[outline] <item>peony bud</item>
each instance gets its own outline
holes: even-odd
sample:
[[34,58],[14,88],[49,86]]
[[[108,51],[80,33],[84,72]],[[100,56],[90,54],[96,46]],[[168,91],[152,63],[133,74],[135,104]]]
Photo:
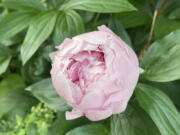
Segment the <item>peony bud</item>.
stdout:
[[52,60],[52,68],[51,73],[53,85],[57,92],[72,108],[72,112],[66,112],[66,120],[74,119],[79,117],[84,116],[93,121],[101,120],[107,118],[113,114],[117,114],[123,112],[126,108],[129,100],[132,94],[137,83],[140,72],[139,64],[138,59],[136,55],[132,49],[109,29],[104,26],[100,26],[98,31],[91,32],[76,36],[71,39],[65,39],[63,43],[58,47],[58,51],[54,52],[51,56]]

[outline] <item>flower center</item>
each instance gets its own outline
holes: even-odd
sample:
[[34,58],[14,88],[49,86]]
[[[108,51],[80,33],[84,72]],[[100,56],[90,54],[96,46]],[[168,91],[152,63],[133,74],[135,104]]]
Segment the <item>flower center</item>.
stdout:
[[70,80],[75,84],[79,86],[81,88],[85,88],[91,83],[98,80],[105,72],[105,66],[104,53],[100,51],[82,51],[80,52],[72,57],[71,56],[70,62],[67,68],[67,75]]

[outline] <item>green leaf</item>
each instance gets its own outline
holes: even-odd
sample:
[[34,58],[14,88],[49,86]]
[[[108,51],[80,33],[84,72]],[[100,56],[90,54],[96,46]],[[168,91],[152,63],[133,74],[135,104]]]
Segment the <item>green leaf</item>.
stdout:
[[64,135],[108,135],[109,133],[109,132],[105,125],[98,123],[92,123],[94,124],[90,124],[82,126],[76,128],[71,130]]
[[23,116],[24,116],[31,107],[36,104],[36,99],[34,99],[31,95],[30,97],[29,93],[23,90],[13,90],[11,91],[10,91],[0,96],[0,118],[4,115],[8,113],[8,114],[12,116],[10,117],[15,117],[16,115]]
[[108,25],[109,28],[114,32],[123,40],[130,46],[132,46],[132,44],[130,38],[128,34],[119,20],[113,17],[112,16],[109,20]]
[[168,18],[169,17],[171,19],[180,19],[180,8],[179,7],[175,9],[169,14]]
[[127,108],[125,112],[115,115],[114,114],[111,118],[111,134],[114,135],[160,135],[160,133],[158,129],[157,128],[154,123],[147,114],[147,113],[142,110],[135,101],[129,103]]
[[[163,10],[163,15],[169,16],[172,12],[179,8],[180,4],[180,1],[178,0],[170,0],[172,1],[168,1],[167,0],[166,5]],[[162,1],[163,0],[161,0],[161,1]]]
[[61,9],[65,9],[63,10],[70,9],[76,9],[88,11],[94,12],[107,13],[115,13],[119,12],[132,11],[137,9],[126,0],[71,0],[61,6]]
[[180,86],[179,82],[166,82],[162,83],[161,81],[161,83],[157,82],[146,82],[146,84],[150,85],[159,89],[166,93],[170,98],[178,109],[180,109],[180,97],[179,99],[180,91]]
[[0,58],[5,57],[7,57],[11,55],[11,50],[7,47],[3,45],[0,44]]
[[57,20],[54,33],[53,38],[55,45],[59,45],[64,39],[69,37],[70,38],[76,35],[83,33],[85,31],[84,29],[84,25],[82,19],[75,11],[71,10],[68,10],[64,12],[59,12],[57,19]]
[[[149,5],[150,5],[149,1],[145,0],[127,0],[131,3],[139,10],[136,11],[126,12],[115,14],[115,15],[121,22],[125,28],[130,28],[140,26],[150,25],[151,23],[151,15],[152,10]],[[140,20],[142,21],[139,21]]]
[[12,57],[10,56],[9,57],[1,58],[0,59],[0,75],[6,71],[6,69],[7,69]]
[[44,57],[43,59],[43,52],[41,52],[41,55],[38,55],[38,54],[33,57],[29,62],[22,67],[21,68],[21,74],[22,76],[24,81],[30,84],[37,82],[47,77],[49,77],[50,64],[49,63]]
[[9,38],[2,41],[0,41],[0,43],[4,45],[5,46],[10,46],[22,43],[23,39],[22,37],[24,37],[23,31],[22,33],[17,34],[14,36]]
[[154,122],[160,131],[162,135],[179,135],[180,133],[180,115],[178,111],[176,109],[174,105],[170,99],[161,91],[156,88],[153,87],[145,84],[138,84],[136,90],[135,89],[137,99],[141,107],[147,112]]
[[21,77],[17,74],[11,74],[9,75],[0,82],[0,95],[4,94],[6,92],[17,89],[21,88],[25,88],[25,85]]
[[57,14],[59,12],[53,11],[46,11],[37,15],[32,22],[32,23],[29,28],[25,38],[22,46],[21,47],[21,57],[24,65],[27,62],[40,46],[49,36],[52,32],[53,31],[56,20]]
[[[91,20],[92,22],[93,17],[94,19],[95,13],[86,11],[78,11],[78,12],[82,18],[82,19],[85,24],[90,23]],[[97,14],[101,15],[98,13],[97,13]],[[86,26],[86,28],[87,28],[87,27]]]
[[30,23],[33,16],[33,14],[28,12],[14,12],[12,13],[11,13],[7,15],[0,20],[0,41],[2,41],[11,37],[15,35],[19,32],[26,28],[29,24]]
[[166,35],[172,32],[173,31],[178,30],[176,29],[180,29],[180,21],[175,20],[171,20],[161,15],[159,16],[158,17],[155,24],[154,31],[155,39],[159,39],[164,37]]
[[[147,14],[143,14],[145,13],[141,11],[133,11],[129,12],[125,12],[121,13],[115,15],[121,22],[125,28],[131,28],[144,25],[149,25],[150,23],[150,19],[151,19]],[[140,20],[142,21],[139,21]]]
[[51,80],[52,79],[45,79],[32,85],[25,89],[31,92],[34,96],[42,102],[44,103],[50,108],[56,111],[65,111],[69,109],[69,107],[61,97],[57,94],[52,85]]
[[49,130],[48,135],[65,135],[65,133],[74,128],[85,124],[90,121],[88,121],[88,120],[83,117],[73,120],[66,120],[65,117],[65,113],[63,112],[58,112],[57,118],[54,122],[50,129]]
[[[55,48],[53,44],[52,44],[45,46],[42,50],[42,56],[46,61],[51,62],[51,59],[49,55],[51,54],[49,53],[53,53],[51,52],[55,51]],[[49,66],[49,62],[47,65]],[[46,72],[46,71],[45,70],[45,72]]]
[[1,44],[0,45],[0,75],[4,73],[7,69],[12,57],[11,55],[12,51],[7,47]]
[[166,82],[175,80],[180,79],[180,60],[179,62],[180,56],[180,30],[176,30],[178,31],[173,32],[162,39],[155,42],[154,42],[145,54],[140,64],[140,65],[144,70],[144,74],[143,72],[142,77],[152,81],[162,82]]
[[62,3],[66,0],[47,0],[47,3],[54,7],[54,8],[58,9],[59,8],[61,4],[64,4]]
[[41,0],[7,0],[3,3],[4,7],[17,10],[22,10],[35,11],[33,10],[38,11],[45,10],[45,9],[44,5],[39,1]]

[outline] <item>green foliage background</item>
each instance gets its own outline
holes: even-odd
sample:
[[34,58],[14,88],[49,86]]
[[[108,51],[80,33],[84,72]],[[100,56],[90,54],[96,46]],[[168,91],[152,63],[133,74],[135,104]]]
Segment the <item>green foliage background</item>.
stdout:
[[50,77],[51,62],[49,56],[50,53],[54,51],[56,46],[60,44],[66,37],[70,37],[86,32],[96,30],[97,26],[104,24],[111,29],[129,45],[131,46],[138,55],[147,42],[155,9],[159,9],[162,4],[166,0],[1,0],[0,5],[0,135],[180,135],[180,115],[179,111],[180,107],[180,29],[180,0],[171,0],[167,1],[162,11],[159,13],[155,22],[152,43],[140,62],[140,66],[144,69],[144,73],[140,77],[139,82],[125,112],[115,115],[105,120],[97,122],[91,122],[84,117],[74,120],[69,121],[65,120],[64,112],[71,109],[57,94],[53,88]]

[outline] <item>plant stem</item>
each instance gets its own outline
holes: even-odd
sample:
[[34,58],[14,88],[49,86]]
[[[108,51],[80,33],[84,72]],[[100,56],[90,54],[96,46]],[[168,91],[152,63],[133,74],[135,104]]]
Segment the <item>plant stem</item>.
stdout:
[[160,13],[164,7],[167,1],[168,0],[163,0],[163,1],[159,8],[154,11],[152,23],[149,35],[147,43],[141,51],[139,57],[139,61],[143,60],[142,59],[142,58],[147,50],[150,46],[153,34],[155,24],[157,17]]

